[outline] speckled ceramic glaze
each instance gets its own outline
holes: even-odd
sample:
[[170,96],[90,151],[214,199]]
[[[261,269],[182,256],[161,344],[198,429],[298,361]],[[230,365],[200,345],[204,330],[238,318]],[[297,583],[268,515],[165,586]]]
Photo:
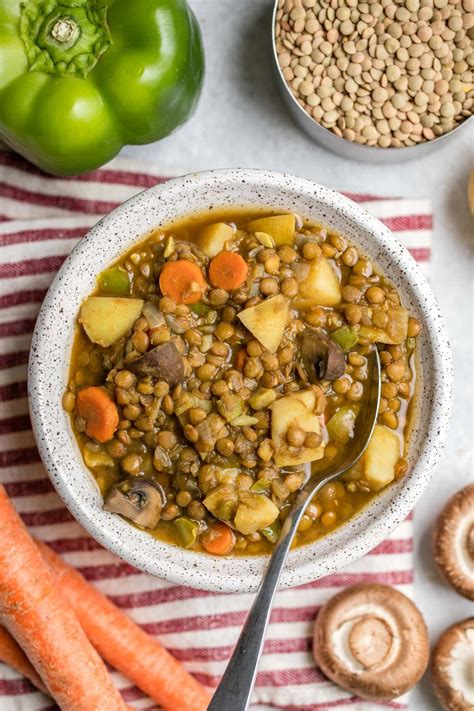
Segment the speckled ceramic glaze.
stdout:
[[411,440],[409,457],[412,467],[409,475],[380,494],[371,505],[344,525],[319,541],[291,552],[282,580],[284,587],[305,583],[335,571],[365,554],[384,539],[409,513],[431,478],[445,443],[452,399],[452,370],[450,349],[444,324],[430,286],[411,256],[383,224],[350,200],[318,184],[292,176],[264,171],[235,169],[191,174],[152,188],[136,196],[103,218],[76,247],[55,278],[41,309],[34,334],[29,367],[29,397],[34,430],[42,459],[54,485],[70,511],[95,539],[130,563],[141,569],[176,583],[217,591],[250,591],[256,589],[266,564],[266,557],[218,558],[195,553],[166,544],[131,526],[119,517],[103,511],[101,497],[93,477],[84,465],[67,416],[60,403],[66,386],[76,317],[82,300],[94,289],[97,274],[154,228],[167,224],[186,214],[224,207],[264,207],[296,212],[314,221],[325,223],[350,238],[376,261],[396,285],[409,309],[423,324],[420,354],[424,377],[419,400],[419,410]]

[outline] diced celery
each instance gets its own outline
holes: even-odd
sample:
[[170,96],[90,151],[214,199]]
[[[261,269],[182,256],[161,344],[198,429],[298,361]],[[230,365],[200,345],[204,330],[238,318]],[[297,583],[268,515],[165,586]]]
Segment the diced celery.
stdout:
[[249,399],[248,401],[251,407],[255,410],[262,410],[270,405],[277,397],[277,393],[273,389],[259,388]]
[[184,391],[175,401],[174,411],[177,416],[179,416],[188,410],[199,406],[199,398],[195,395],[191,394],[186,391]]
[[341,444],[347,443],[354,435],[354,429],[355,421],[357,416],[358,408],[352,405],[343,405],[337,410],[327,423],[326,427],[331,440]]
[[237,427],[251,426],[258,423],[258,419],[254,417],[244,414],[237,417],[230,422],[231,425]]
[[207,315],[211,308],[210,306],[201,302],[197,302],[199,303],[191,304],[189,307],[192,312],[199,316]]
[[272,543],[276,543],[279,537],[281,531],[282,525],[279,519],[276,519],[271,525],[264,528],[260,529],[260,533]]
[[99,275],[98,280],[99,289],[102,293],[111,294],[119,296],[128,296],[130,293],[130,279],[127,271],[120,267],[114,267],[104,271]]
[[209,492],[203,502],[204,506],[217,518],[224,521],[229,521],[232,519],[238,504],[238,499],[237,492],[234,486],[229,484],[223,484],[216,487]]
[[175,520],[175,525],[178,531],[179,536],[182,544],[185,548],[190,548],[196,541],[199,530],[199,525],[198,523],[187,518],[182,517]]
[[244,408],[244,402],[242,398],[236,395],[227,392],[223,397],[216,402],[216,406],[219,413],[225,420],[229,422],[243,414]]
[[345,353],[347,353],[357,344],[358,340],[358,330],[354,327],[344,325],[332,333],[331,334],[331,339],[340,346]]
[[257,493],[269,493],[270,489],[270,481],[264,478],[261,478],[254,483],[250,488],[250,491]]

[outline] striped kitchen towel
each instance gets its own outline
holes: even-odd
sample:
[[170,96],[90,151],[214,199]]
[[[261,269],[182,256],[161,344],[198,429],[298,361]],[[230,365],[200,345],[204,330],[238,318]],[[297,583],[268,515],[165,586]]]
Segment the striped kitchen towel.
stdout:
[[[171,584],[140,572],[97,545],[73,519],[56,494],[40,462],[28,416],[26,376],[30,340],[39,306],[55,273],[70,250],[101,215],[139,191],[167,179],[153,168],[117,159],[102,169],[74,179],[60,179],[45,175],[11,153],[0,152],[0,478],[27,526],[35,536],[46,541],[148,632],[156,636],[208,688],[216,686],[222,674],[253,598],[251,594],[231,595],[209,593]],[[391,584],[411,596],[413,579],[411,519],[406,521],[385,541],[364,558],[333,575],[295,589],[278,592],[253,699],[255,709],[276,708],[297,711],[311,711],[349,706],[360,711],[373,711],[381,706],[360,700],[327,681],[315,667],[310,650],[313,620],[320,605],[341,588],[360,581],[376,581]],[[367,195],[351,195],[390,227],[427,271],[429,265],[431,236],[431,204],[422,200],[390,199]],[[0,663],[0,711],[53,711],[55,705],[10,669]],[[136,708],[156,708],[151,701],[116,672],[111,672],[127,703]],[[406,709],[406,698],[385,705]]]

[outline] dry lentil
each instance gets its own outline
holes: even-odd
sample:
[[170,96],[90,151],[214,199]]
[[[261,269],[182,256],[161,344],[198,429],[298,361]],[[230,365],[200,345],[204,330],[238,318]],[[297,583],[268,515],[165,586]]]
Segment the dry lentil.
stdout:
[[[357,0],[334,0],[334,4],[308,16],[302,6],[282,3],[278,13],[275,31],[278,56],[285,79],[292,82],[292,89],[304,109],[317,121],[348,140],[384,147],[397,147],[431,139],[450,130],[472,114],[473,87],[471,78],[465,76],[472,58],[468,33],[472,23],[464,19],[456,4],[438,0],[435,9],[416,0],[404,0],[398,5],[388,2],[357,5]],[[402,124],[412,104],[423,110],[436,127],[426,126],[426,132],[417,128],[406,131],[390,123],[380,123],[379,106],[386,119],[398,119]],[[435,94],[448,97],[450,101],[440,108],[433,99]],[[418,72],[432,68],[427,84]],[[447,71],[460,85],[450,86],[445,75]],[[464,9],[465,16],[472,12]],[[471,0],[464,0],[468,7]]]

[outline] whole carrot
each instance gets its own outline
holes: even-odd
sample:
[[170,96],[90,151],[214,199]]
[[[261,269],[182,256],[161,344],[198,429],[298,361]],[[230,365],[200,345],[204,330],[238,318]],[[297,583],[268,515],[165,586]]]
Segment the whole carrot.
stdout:
[[3,486],[0,486],[0,621],[17,641],[44,682],[48,690],[63,711],[124,711],[126,707],[119,693],[114,687],[104,664],[88,641],[74,613],[56,586],[53,575],[10,502]]
[[48,693],[41,679],[18,644],[6,629],[0,626],[0,661],[5,663],[28,679],[36,688],[46,694]]
[[210,697],[205,690],[160,643],[147,634],[100,592],[88,583],[80,573],[69,566],[44,543],[37,542],[42,555],[54,572],[60,590],[74,610],[87,636],[101,656],[113,667],[121,672],[167,711],[205,711],[210,701]]

